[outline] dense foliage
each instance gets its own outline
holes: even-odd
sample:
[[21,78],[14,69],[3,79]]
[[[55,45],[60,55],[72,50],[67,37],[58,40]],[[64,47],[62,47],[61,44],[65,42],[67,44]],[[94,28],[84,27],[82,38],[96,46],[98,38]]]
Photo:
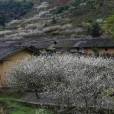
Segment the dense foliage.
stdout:
[[[54,97],[55,102],[63,107],[63,105],[67,105],[69,107],[75,106],[76,107],[84,107],[86,112],[85,114],[91,114],[91,111],[90,113],[88,112],[90,107],[102,108],[106,106],[110,106],[112,105],[110,101],[107,102],[107,96],[109,96],[107,91],[114,88],[114,81],[113,77],[114,73],[114,65],[111,59],[96,58],[90,57],[76,56],[69,54],[70,55],[66,54],[61,55],[55,54],[57,55],[42,56],[36,57],[31,60],[28,61],[28,60],[24,62],[20,65],[10,74],[9,78],[10,86],[15,87],[22,90],[26,89],[30,89],[37,90],[37,92],[41,92],[41,90],[47,95],[45,96],[51,95],[53,100]],[[36,93],[37,97],[38,99],[38,93],[37,95]]]
[[102,30],[99,23],[95,22],[91,23],[91,24],[88,28],[88,34],[89,34],[94,37],[98,37],[102,35]]
[[110,15],[107,19],[106,17],[103,27],[105,31],[108,35],[112,35],[114,38],[114,15],[111,16]]
[[31,1],[21,0],[22,1],[12,0],[1,0],[0,3],[0,25],[5,26],[5,23],[11,21],[9,20],[17,19],[24,15],[25,14],[31,9],[33,5]]
[[91,8],[94,8],[101,7],[105,4],[106,0],[74,0],[74,5],[73,3],[74,6],[85,5]]

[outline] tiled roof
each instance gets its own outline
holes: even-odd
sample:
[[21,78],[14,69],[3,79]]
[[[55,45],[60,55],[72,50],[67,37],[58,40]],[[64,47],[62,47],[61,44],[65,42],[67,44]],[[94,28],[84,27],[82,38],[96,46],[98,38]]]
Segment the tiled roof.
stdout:
[[[36,49],[46,49],[52,46],[54,46],[54,48],[59,48],[57,49],[62,48],[64,49],[69,48],[114,48],[114,41],[113,39],[99,38],[88,38],[90,39],[84,38],[80,38],[78,39],[67,39],[51,40],[37,40],[21,41],[14,41],[16,40],[12,41],[9,40],[5,41],[0,41],[0,60],[2,60],[9,56],[10,55],[11,55],[24,49],[29,49],[31,46],[35,48]],[[33,51],[35,50],[30,50]]]
[[93,39],[87,39],[86,41],[86,39],[82,41],[80,41],[74,45],[75,49],[76,47],[81,48],[114,48],[114,39],[109,39],[103,38],[101,39],[95,38]]
[[0,60],[6,59],[6,57],[7,57],[22,50],[23,48],[22,47],[12,46],[8,46],[4,47],[0,47]]

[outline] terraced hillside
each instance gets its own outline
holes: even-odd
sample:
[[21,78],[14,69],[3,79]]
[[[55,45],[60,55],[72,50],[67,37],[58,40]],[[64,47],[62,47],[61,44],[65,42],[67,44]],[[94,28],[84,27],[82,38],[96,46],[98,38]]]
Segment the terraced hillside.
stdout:
[[5,31],[0,31],[0,36],[1,38],[12,39],[31,38],[56,38],[75,38],[84,37],[87,35],[86,32],[87,30],[86,25],[90,22],[94,20],[95,21],[99,21],[99,20],[103,22],[105,18],[113,14],[114,10],[114,1],[112,0],[84,0],[86,1],[80,0],[69,0],[67,1],[63,0],[63,2],[59,0],[33,0],[34,5],[31,11],[30,11],[20,19],[18,21],[17,19],[7,23]]

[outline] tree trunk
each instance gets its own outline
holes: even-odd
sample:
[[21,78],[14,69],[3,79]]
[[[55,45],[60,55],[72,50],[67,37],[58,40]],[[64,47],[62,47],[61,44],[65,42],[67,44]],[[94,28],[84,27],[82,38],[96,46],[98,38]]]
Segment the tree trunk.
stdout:
[[36,98],[39,99],[40,97],[38,93],[38,90],[36,89],[34,90]]
[[85,96],[84,95],[85,105],[86,110],[85,108],[86,114],[89,114],[89,111],[88,102]]

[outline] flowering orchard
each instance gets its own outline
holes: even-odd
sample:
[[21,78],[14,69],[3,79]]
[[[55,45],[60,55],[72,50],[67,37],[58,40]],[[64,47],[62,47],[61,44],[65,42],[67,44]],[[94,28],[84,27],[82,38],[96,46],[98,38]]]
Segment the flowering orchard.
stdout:
[[34,57],[30,60],[23,61],[23,63],[19,65],[14,69],[13,70],[8,77],[9,81],[8,79],[9,86],[14,87],[18,89],[24,89],[22,90],[30,89],[35,91],[37,98],[39,98],[39,93],[46,93],[50,94],[56,99],[56,103],[61,104],[61,107],[65,105],[69,107],[73,106],[78,107],[85,107],[86,111],[87,114],[88,113],[90,107],[107,107],[111,105],[112,106],[111,102],[109,102],[107,97],[109,96],[109,93],[106,91],[113,90],[114,86],[114,63],[112,59],[103,59],[102,57],[96,58],[92,57],[88,57],[78,56],[70,54],[61,54],[63,55],[57,54],[53,54],[55,55],[51,55]]

